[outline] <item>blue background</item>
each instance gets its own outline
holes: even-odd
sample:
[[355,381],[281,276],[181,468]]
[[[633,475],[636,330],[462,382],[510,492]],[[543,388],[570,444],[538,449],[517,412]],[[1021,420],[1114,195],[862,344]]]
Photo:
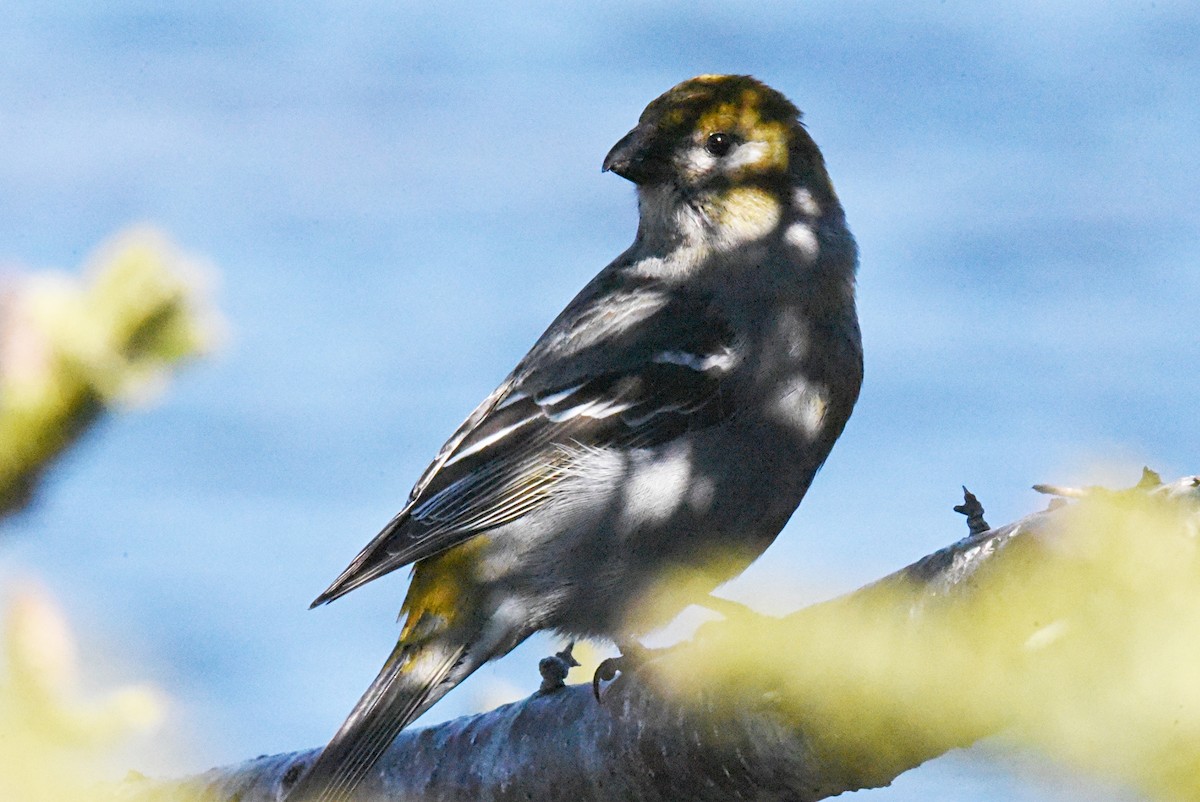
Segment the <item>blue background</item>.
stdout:
[[[104,682],[150,679],[175,698],[171,721],[145,769],[172,773],[321,743],[336,727],[390,650],[405,582],[401,571],[317,612],[305,607],[392,514],[446,435],[505,374],[578,287],[631,241],[636,219],[632,186],[598,167],[650,98],[700,72],[752,72],[795,99],[825,154],[863,252],[859,285],[868,377],[856,414],[811,493],[774,548],[727,592],[769,610],[787,610],[880,576],[966,533],[952,507],[963,483],[980,495],[994,523],[1040,508],[1031,482],[1132,484],[1144,462],[1169,476],[1197,471],[1200,340],[1200,13],[1193,2],[844,3],[639,3],[621,0],[566,11],[558,4],[253,3],[85,3],[63,0],[10,6],[0,30],[0,264],[75,269],[101,240],[131,223],[148,220],[218,266],[230,336],[219,356],[189,369],[152,410],[108,420],[52,474],[37,506],[0,532],[0,579],[37,576],[65,606]],[[863,799],[1118,799],[1031,758],[982,748],[936,761]],[[549,640],[538,640],[478,674],[423,719],[432,722],[531,691]]]

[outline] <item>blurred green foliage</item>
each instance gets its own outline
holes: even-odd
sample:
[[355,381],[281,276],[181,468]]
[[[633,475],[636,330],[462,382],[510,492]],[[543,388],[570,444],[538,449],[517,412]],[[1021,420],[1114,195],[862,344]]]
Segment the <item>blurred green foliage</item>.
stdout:
[[948,750],[1000,732],[1003,741],[1034,749],[1089,776],[1103,778],[1153,799],[1200,800],[1200,479],[1188,479],[1150,491],[1092,491],[1075,503],[1025,519],[1011,538],[982,539],[978,548],[995,550],[979,566],[936,592],[899,574],[840,599],[789,616],[724,627],[715,624],[673,661],[664,661],[663,683],[701,699],[705,688],[738,689],[724,704],[766,704],[799,722],[821,722],[812,739],[819,753],[859,774],[875,773],[884,784],[898,771]]
[[[212,347],[219,328],[217,316],[205,301],[205,270],[177,252],[162,235],[143,229],[122,234],[100,250],[78,279],[59,272],[0,276],[0,517],[21,509],[30,501],[40,477],[107,409],[144,402],[162,388],[171,369]],[[112,772],[117,748],[131,734],[155,727],[163,716],[164,702],[155,690],[133,686],[87,699],[80,689],[85,683],[68,625],[47,595],[31,585],[7,593],[0,637],[0,800],[19,802],[59,802],[94,799],[104,794],[97,782]]]
[[143,399],[161,385],[169,369],[211,347],[217,330],[216,317],[204,300],[203,271],[179,254],[160,234],[139,229],[116,238],[95,257],[82,280],[54,273],[19,276],[0,286],[0,515],[11,513],[27,504],[43,471],[110,406]]
[[66,621],[45,593],[31,586],[9,594],[3,619],[0,673],[0,799],[13,802],[76,802],[104,796],[98,781],[122,769],[114,764],[116,747],[130,735],[155,728],[163,718],[165,702],[154,689],[133,685],[87,699],[81,691],[80,662]]

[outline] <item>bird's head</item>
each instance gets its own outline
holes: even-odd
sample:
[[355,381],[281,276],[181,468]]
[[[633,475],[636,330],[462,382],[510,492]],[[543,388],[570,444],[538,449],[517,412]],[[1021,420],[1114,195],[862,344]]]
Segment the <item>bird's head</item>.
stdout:
[[610,150],[602,167],[637,184],[642,208],[642,236],[658,233],[736,244],[764,235],[793,216],[793,211],[812,219],[838,204],[818,148],[801,123],[799,110],[782,94],[750,76],[704,75],[682,82],[648,104],[637,125]]

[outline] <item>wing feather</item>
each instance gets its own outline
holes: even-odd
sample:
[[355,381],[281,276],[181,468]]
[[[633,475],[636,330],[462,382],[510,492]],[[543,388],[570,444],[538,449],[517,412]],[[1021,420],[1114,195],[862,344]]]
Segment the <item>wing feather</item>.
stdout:
[[[409,503],[371,542],[313,605],[327,602],[391,570],[432,555],[533,512],[562,488],[572,454],[579,449],[642,448],[665,442],[692,430],[714,425],[732,413],[725,401],[729,375],[737,363],[737,344],[730,328],[704,298],[684,295],[664,302],[665,294],[657,288],[646,288],[647,301],[625,288],[609,300],[619,308],[602,315],[605,305],[592,299],[572,316],[571,307],[555,322],[513,374],[480,405],[447,442],[413,489]],[[620,309],[621,303],[638,307],[633,311]]]

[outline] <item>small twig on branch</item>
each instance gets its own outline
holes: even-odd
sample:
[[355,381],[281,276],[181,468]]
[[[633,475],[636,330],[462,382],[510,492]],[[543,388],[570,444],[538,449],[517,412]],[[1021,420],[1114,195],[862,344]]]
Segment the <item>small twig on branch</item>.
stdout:
[[985,511],[983,506],[976,496],[963,485],[964,503],[953,508],[954,511],[966,516],[970,535],[979,535],[989,530],[990,528],[983,516]]

